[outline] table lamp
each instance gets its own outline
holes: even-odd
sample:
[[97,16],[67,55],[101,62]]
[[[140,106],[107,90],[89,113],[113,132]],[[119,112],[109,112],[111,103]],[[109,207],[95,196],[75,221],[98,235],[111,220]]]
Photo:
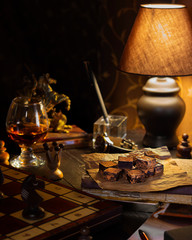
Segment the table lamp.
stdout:
[[143,87],[144,95],[139,99],[137,107],[138,116],[145,127],[146,133],[143,140],[143,145],[150,147],[157,147],[166,145],[167,147],[172,148],[178,144],[178,139],[176,134],[176,130],[184,116],[185,110],[185,104],[178,94],[180,88],[173,77],[192,75],[192,24],[189,14],[185,5],[173,4],[142,4],[140,8],[134,24],[123,51],[120,62],[119,69],[124,72],[134,74],[150,76],[151,77]]

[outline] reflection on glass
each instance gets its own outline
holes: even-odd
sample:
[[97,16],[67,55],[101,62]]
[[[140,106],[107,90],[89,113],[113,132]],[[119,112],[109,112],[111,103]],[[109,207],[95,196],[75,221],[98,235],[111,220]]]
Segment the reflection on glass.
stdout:
[[49,127],[49,123],[47,114],[46,110],[40,99],[35,98],[17,97],[12,102],[9,108],[6,121],[6,129],[9,137],[18,144],[21,148],[21,154],[15,158],[10,160],[10,164],[14,167],[18,168],[37,167],[44,165],[45,161],[39,157],[34,154],[32,147],[32,145],[43,139],[46,135]]

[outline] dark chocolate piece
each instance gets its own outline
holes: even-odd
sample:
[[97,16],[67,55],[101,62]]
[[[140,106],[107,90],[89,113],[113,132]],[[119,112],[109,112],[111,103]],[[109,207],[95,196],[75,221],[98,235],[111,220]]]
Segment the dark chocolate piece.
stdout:
[[115,168],[107,168],[104,172],[103,170],[103,175],[104,179],[108,180],[109,181],[118,181],[121,176],[122,178],[122,174],[123,174],[121,169]]
[[100,161],[99,164],[99,171],[100,171],[102,172],[108,168],[113,168],[117,167],[117,163],[116,163],[112,161]]
[[127,169],[125,168],[129,169],[132,169],[133,167],[133,158],[134,157],[130,156],[125,157],[119,156],[118,161],[118,167],[121,169]]
[[140,170],[145,174],[145,177],[149,177],[154,176],[155,172],[154,167],[150,167],[152,168],[145,169],[141,170],[143,169]]
[[156,163],[156,159],[151,157],[145,156],[141,157],[139,157],[135,160],[136,166],[138,169],[146,169],[150,168],[155,167]]
[[141,170],[135,169],[130,170],[126,169],[124,170],[126,175],[126,176],[128,180],[131,184],[144,182],[145,180],[145,175]]

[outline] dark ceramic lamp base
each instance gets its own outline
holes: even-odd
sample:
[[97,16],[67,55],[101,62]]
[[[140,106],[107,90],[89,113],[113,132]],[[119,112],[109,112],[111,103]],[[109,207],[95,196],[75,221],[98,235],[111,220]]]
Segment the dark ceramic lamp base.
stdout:
[[139,98],[137,112],[138,110],[138,115],[146,130],[146,134],[143,140],[143,146],[154,147],[166,146],[169,148],[177,147],[178,141],[176,134],[176,130],[183,118],[185,111],[185,103],[178,94],[180,89],[175,80],[171,78],[165,78],[155,77],[149,79],[143,88],[144,94],[140,99]]
[[166,146],[171,149],[177,146],[178,142],[179,143],[178,139],[176,135],[168,136],[156,136],[146,133],[143,139],[143,145],[146,147],[154,147],[154,148],[162,146]]

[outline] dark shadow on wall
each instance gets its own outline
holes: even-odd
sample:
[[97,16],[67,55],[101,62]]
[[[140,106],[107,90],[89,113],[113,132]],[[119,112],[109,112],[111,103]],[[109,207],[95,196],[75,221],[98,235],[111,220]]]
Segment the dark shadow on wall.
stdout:
[[84,69],[83,61],[88,59],[91,63],[93,68],[97,73],[97,58],[99,43],[98,29],[100,24],[98,16],[98,12],[100,1],[73,0],[69,1],[64,0],[48,1],[40,1],[22,0],[18,1],[10,0],[3,0],[1,3],[2,8],[0,14],[1,18],[0,25],[1,36],[0,41],[1,48],[0,55],[0,64],[1,68],[0,75],[0,96],[1,106],[0,131],[1,139],[7,140],[7,135],[5,129],[5,122],[7,111],[12,99],[17,95],[18,90],[23,89],[23,80],[25,75],[35,74],[36,78],[40,77],[42,74],[49,73],[51,77],[57,80],[57,84],[52,86],[54,90],[65,94],[70,97],[72,103],[70,112],[66,112],[64,103],[57,106],[68,116],[68,124],[76,124],[88,132],[92,132],[92,126],[97,114],[98,103],[94,90],[91,86]]
[[[91,1],[83,0],[57,0],[53,1],[49,0],[21,0],[17,1],[13,0],[2,0],[0,11],[0,30],[1,34],[0,43],[0,64],[1,68],[0,73],[0,98],[1,104],[0,109],[1,113],[0,124],[0,138],[8,141],[5,129],[5,122],[7,111],[12,99],[17,95],[18,90],[22,89],[24,76],[34,74],[37,78],[46,73],[50,73],[51,77],[57,80],[57,84],[52,86],[54,90],[65,94],[71,98],[71,110],[66,112],[64,103],[56,107],[62,110],[68,116],[68,124],[75,124],[82,128],[88,132],[92,132],[93,124],[101,115],[101,111],[96,94],[87,77],[83,63],[84,60],[89,60],[97,78],[109,111],[113,111],[121,94],[117,90],[122,88],[116,88],[116,91],[111,91],[114,85],[114,80],[116,80],[116,68],[123,49],[124,41],[118,37],[126,34],[126,39],[130,31],[140,2],[137,0],[127,1],[121,0],[117,1],[113,0],[95,0]],[[124,104],[124,98],[118,105]],[[138,98],[138,94],[134,94],[134,98]],[[134,125],[135,117],[134,115],[132,126]],[[114,95],[109,96],[110,91]],[[125,13],[123,8],[127,9]],[[128,9],[134,9],[130,12]],[[114,56],[117,58],[114,62]],[[136,115],[135,109],[132,109]]]

